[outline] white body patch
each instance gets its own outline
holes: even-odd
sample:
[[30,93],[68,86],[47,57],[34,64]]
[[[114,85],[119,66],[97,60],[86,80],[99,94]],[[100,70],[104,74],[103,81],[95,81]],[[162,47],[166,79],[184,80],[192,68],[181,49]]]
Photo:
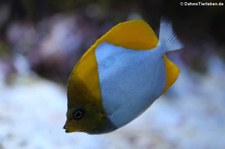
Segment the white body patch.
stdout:
[[115,46],[109,43],[104,42],[97,47],[95,52],[97,60],[99,76],[101,91],[102,102],[106,113],[108,117],[115,126],[120,127],[126,124],[138,116],[148,108],[161,94],[165,85],[166,81],[166,77],[164,61],[163,56],[166,51],[158,48],[160,47],[150,50],[137,50],[127,49],[119,46]]

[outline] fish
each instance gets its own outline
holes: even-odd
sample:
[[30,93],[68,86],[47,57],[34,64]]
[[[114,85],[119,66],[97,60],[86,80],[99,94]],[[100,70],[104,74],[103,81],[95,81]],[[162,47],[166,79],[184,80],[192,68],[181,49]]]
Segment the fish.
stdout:
[[183,45],[173,31],[172,23],[168,19],[164,18],[160,20],[159,35],[159,39],[148,23],[140,19],[129,20],[118,24],[113,27],[95,42],[84,54],[75,65],[68,80],[67,91],[67,95],[68,99],[67,104],[66,122],[64,126],[65,132],[82,132],[90,134],[100,134],[109,133],[118,129],[124,126],[135,119],[150,107],[154,101],[160,97],[164,93],[175,83],[180,73],[178,66],[171,61],[166,55],[168,52],[172,52],[183,48]]

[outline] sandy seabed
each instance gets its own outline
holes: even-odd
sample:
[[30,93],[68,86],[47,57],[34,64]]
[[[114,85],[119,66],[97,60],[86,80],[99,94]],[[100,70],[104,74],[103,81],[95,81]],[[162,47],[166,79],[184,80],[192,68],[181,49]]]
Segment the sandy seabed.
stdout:
[[66,97],[66,89],[58,84],[35,76],[16,76],[10,85],[6,85],[3,79],[0,84],[0,149],[61,149],[98,149],[102,148],[107,149],[175,149],[221,149],[225,148],[225,94],[224,90],[225,86],[225,75],[215,74],[210,74],[203,76],[187,70],[182,70],[178,80],[173,87],[169,89],[166,94],[162,96],[142,115],[124,127],[111,133],[102,135],[90,135],[83,133],[74,133],[66,134],[62,128],[66,119],[66,108],[67,104]]

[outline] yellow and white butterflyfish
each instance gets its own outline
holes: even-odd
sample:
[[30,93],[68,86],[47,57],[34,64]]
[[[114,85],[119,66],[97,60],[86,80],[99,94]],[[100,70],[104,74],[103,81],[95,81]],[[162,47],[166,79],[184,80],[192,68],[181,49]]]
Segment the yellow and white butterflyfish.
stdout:
[[91,134],[99,134],[113,131],[125,125],[137,117],[142,113],[161,95],[175,82],[180,72],[177,66],[164,55],[168,52],[171,52],[182,48],[183,46],[173,32],[172,26],[169,21],[164,19],[160,22],[159,40],[157,37],[151,27],[143,20],[133,20],[121,23],[115,26],[95,42],[80,59],[75,66],[68,80],[68,101],[67,120],[64,129],[68,132],[85,132]]

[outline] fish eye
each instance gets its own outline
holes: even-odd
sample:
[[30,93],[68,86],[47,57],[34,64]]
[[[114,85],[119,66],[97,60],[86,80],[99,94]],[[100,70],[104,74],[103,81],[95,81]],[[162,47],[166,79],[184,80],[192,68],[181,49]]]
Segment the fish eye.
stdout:
[[84,111],[82,109],[78,109],[74,112],[73,117],[73,118],[77,120],[82,118],[84,114]]

